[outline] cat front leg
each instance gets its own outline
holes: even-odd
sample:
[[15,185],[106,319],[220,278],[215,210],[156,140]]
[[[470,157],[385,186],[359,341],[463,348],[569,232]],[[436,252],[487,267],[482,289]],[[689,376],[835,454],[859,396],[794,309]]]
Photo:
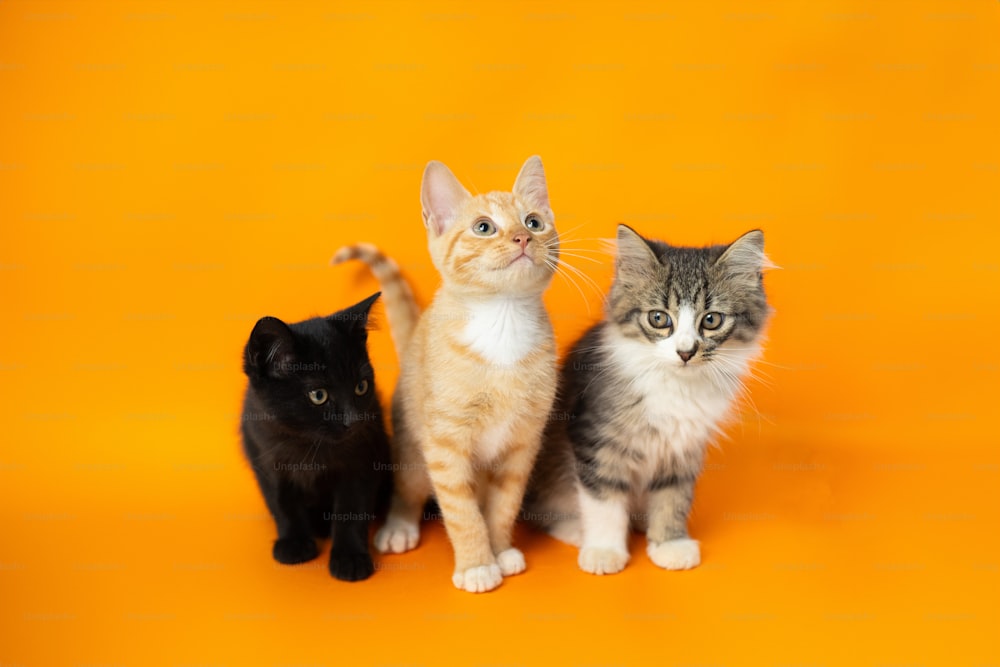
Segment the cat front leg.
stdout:
[[300,494],[289,480],[281,480],[274,484],[261,484],[262,491],[277,525],[278,537],[273,546],[272,554],[275,560],[283,564],[297,564],[315,559],[320,554],[312,534],[308,514]]
[[617,573],[624,569],[630,557],[627,544],[630,527],[629,506],[629,471],[622,457],[603,455],[611,445],[611,440],[599,438],[587,420],[576,420],[569,432],[573,446],[582,537],[578,565],[585,572],[600,575]]
[[401,428],[393,452],[393,479],[394,489],[386,522],[377,532],[375,538],[375,548],[382,553],[403,553],[416,547],[419,542],[420,522],[425,504],[432,491],[431,483],[424,460],[418,445],[404,435]]
[[475,484],[476,478],[471,462],[453,454],[458,448],[448,444],[437,442],[428,447],[428,452],[438,452],[438,457],[428,456],[428,467],[436,499],[441,510],[446,530],[453,548],[455,560],[453,583],[459,589],[474,593],[487,592],[499,586],[502,581],[502,573],[492,549],[487,525],[481,510]]
[[578,565],[583,571],[598,575],[613,574],[622,571],[630,558],[627,546],[629,528],[628,497],[623,485],[599,484],[590,479],[589,486],[581,483],[578,490],[580,513],[583,531],[582,544],[578,559]]
[[537,450],[537,445],[527,443],[539,441],[537,437],[532,441],[518,442],[503,451],[498,460],[488,466],[486,499],[484,512],[492,549],[503,575],[510,576],[523,572],[526,568],[524,556],[520,550],[512,546],[511,537]]
[[649,486],[648,507],[647,552],[652,561],[661,568],[672,570],[690,569],[700,564],[700,550],[699,543],[688,536],[687,522],[693,499],[695,477],[680,477],[670,474],[656,477]]
[[375,482],[367,476],[344,475],[339,482],[335,493],[334,510],[330,517],[332,541],[329,564],[329,570],[332,576],[343,581],[357,581],[366,579],[374,573],[374,566],[368,546],[368,527],[374,517],[375,501]]

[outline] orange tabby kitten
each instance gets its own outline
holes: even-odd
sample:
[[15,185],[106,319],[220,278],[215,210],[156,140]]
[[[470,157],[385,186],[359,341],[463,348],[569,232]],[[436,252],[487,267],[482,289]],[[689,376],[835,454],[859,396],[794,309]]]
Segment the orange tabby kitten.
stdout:
[[425,502],[432,492],[439,504],[455,554],[454,586],[474,593],[495,589],[503,578],[525,570],[524,555],[511,545],[512,530],[554,398],[557,376],[553,332],[541,298],[553,275],[558,261],[558,239],[541,160],[534,156],[525,162],[510,193],[500,191],[472,197],[442,162],[430,162],[424,172],[421,198],[431,257],[443,280],[428,310],[421,316],[396,265],[368,244],[340,249],[333,263],[358,258],[368,263],[383,285],[383,296],[402,366],[393,404],[395,492],[387,522],[374,539],[379,551],[402,553],[417,546],[420,520]]

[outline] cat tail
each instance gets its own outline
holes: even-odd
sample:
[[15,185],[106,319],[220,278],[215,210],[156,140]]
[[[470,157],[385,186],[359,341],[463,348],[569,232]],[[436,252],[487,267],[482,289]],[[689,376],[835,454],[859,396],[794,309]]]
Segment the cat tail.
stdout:
[[368,265],[381,286],[383,300],[398,358],[402,360],[420,315],[420,311],[409,284],[402,274],[397,263],[371,244],[359,243],[340,248],[334,255],[330,263],[335,265],[354,259],[360,260]]

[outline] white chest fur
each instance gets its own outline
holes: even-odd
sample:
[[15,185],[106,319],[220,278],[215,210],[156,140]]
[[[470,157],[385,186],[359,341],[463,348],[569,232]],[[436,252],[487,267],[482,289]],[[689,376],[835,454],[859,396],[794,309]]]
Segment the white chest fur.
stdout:
[[647,457],[645,469],[656,468],[660,460],[676,457],[684,458],[705,446],[721,429],[721,423],[728,414],[741,385],[733,379],[697,366],[681,367],[664,362],[654,346],[644,342],[631,340],[616,340],[611,346],[614,361],[634,394],[641,397],[640,407],[649,427],[650,441],[641,444]]
[[545,344],[547,335],[547,319],[542,304],[537,297],[524,298],[497,297],[486,300],[473,301],[467,305],[467,320],[459,338],[473,351],[491,363],[503,366],[513,366],[536,348]]

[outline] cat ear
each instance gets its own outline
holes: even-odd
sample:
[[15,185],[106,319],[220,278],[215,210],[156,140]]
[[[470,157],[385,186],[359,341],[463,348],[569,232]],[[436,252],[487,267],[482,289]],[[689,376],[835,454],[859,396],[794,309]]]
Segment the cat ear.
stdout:
[[774,266],[764,253],[764,236],[762,230],[752,230],[731,243],[716,261],[715,266],[723,268],[728,275],[735,276],[747,276],[757,280],[763,271]]
[[512,191],[517,197],[539,212],[551,213],[546,179],[543,166],[539,156],[531,156],[523,165],[516,179]]
[[334,314],[327,317],[328,321],[337,322],[345,322],[351,331],[359,331],[366,339],[369,320],[370,310],[381,294],[381,292],[377,292],[360,302]]
[[620,224],[617,229],[616,274],[643,275],[648,274],[651,269],[660,265],[659,259],[643,237],[626,225]]
[[272,317],[263,317],[256,323],[245,349],[244,358],[244,371],[249,376],[278,378],[288,375],[291,364],[295,361],[294,336],[289,327],[280,319]]
[[425,227],[439,235],[449,229],[454,222],[458,211],[461,206],[471,195],[461,184],[447,166],[438,161],[430,161],[424,171],[421,189],[421,201]]
[[359,315],[363,315],[366,321],[371,308],[381,295],[381,292],[377,292],[345,310]]

